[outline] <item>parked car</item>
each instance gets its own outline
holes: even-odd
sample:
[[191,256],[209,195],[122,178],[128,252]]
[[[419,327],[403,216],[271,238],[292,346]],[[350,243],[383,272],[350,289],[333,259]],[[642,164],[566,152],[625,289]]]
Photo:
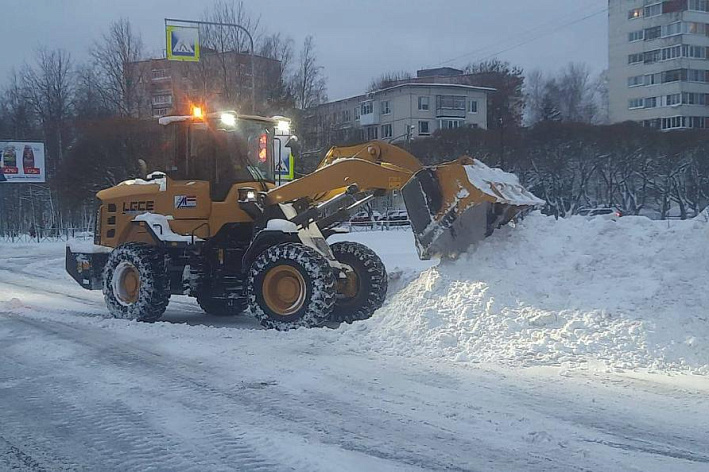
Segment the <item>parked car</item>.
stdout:
[[577,210],[577,214],[589,218],[600,217],[604,219],[608,219],[615,220],[623,216],[622,212],[619,209],[611,207],[596,207],[594,208],[581,208]]
[[406,226],[410,224],[407,211],[405,210],[389,210],[386,214],[383,219],[383,224],[390,226]]
[[376,226],[381,218],[381,213],[374,211],[370,213],[362,211],[357,213],[353,216],[349,220],[352,226],[368,227],[372,227]]

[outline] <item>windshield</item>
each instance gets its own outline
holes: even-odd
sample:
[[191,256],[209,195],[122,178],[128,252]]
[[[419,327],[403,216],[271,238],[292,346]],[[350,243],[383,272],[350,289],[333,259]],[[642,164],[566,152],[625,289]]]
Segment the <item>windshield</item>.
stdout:
[[273,128],[271,124],[253,121],[237,120],[236,125],[228,128],[215,119],[207,122],[182,123],[174,125],[173,145],[174,164],[169,167],[171,177],[179,179],[205,180],[211,183],[213,197],[218,199],[225,196],[233,184],[241,182],[275,181],[275,168],[273,162]]

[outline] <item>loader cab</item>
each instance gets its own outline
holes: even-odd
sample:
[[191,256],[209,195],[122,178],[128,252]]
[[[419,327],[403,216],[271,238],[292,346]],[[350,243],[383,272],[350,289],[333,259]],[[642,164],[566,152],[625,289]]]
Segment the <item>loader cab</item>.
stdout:
[[210,182],[210,193],[213,201],[223,201],[234,183],[252,182],[263,191],[274,185],[276,179],[274,157],[274,136],[279,120],[259,116],[239,115],[235,112],[229,111],[206,114],[196,107],[191,115],[161,118],[160,123],[165,125],[167,149],[167,173],[173,180],[198,180]]

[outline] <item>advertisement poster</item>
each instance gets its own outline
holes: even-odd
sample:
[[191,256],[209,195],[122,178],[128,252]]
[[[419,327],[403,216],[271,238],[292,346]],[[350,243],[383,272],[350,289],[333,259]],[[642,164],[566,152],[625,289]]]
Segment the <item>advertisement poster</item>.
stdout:
[[33,142],[0,141],[0,183],[40,183],[45,182],[45,149],[43,143]]

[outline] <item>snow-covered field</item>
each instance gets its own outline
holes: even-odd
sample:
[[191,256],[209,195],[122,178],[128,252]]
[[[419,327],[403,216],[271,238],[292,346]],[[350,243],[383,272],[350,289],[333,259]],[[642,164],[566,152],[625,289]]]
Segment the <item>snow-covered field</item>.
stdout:
[[709,297],[704,288],[709,275],[709,225],[705,220],[670,223],[628,217],[613,221],[577,217],[558,221],[534,214],[516,227],[501,229],[457,262],[419,262],[408,231],[355,233],[346,237],[369,245],[381,255],[392,278],[389,299],[371,320],[346,326],[283,333],[263,330],[248,316],[227,319],[205,316],[190,299],[174,296],[163,321],[152,325],[109,319],[100,293],[85,291],[64,274],[62,244],[3,245],[0,261],[0,470],[384,470],[547,471],[552,470],[709,471]]

